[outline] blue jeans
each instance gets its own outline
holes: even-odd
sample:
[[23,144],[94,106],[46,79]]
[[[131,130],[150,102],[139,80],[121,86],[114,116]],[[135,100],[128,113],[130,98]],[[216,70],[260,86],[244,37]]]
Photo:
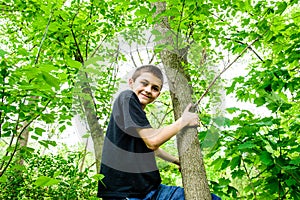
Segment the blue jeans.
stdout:
[[[180,187],[174,186],[169,186],[161,184],[157,190],[154,190],[148,193],[145,198],[142,199],[138,198],[127,198],[127,200],[185,200],[184,193],[184,189]],[[213,194],[211,194],[212,196],[212,200],[221,200],[221,198]]]

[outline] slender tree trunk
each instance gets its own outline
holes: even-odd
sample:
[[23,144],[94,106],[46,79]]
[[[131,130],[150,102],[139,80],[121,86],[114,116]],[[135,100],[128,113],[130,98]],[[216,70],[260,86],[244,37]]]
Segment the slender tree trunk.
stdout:
[[88,81],[88,78],[83,75],[83,80],[81,80],[81,85],[84,96],[82,99],[83,109],[84,107],[84,113],[88,123],[90,131],[94,146],[95,157],[96,163],[96,167],[98,174],[100,171],[100,167],[102,152],[103,143],[104,141],[103,130],[99,124],[97,116],[91,88]]
[[[22,134],[19,141],[20,148],[25,147],[27,147],[29,135],[29,131],[27,128]],[[25,164],[24,163],[24,162],[23,158],[20,158],[19,163],[21,165]]]
[[[207,200],[211,199],[211,196],[206,175],[205,169],[198,136],[198,132],[196,128],[188,128],[177,134],[178,151],[181,164],[184,190],[185,190],[185,198],[188,200]],[[189,77],[183,70],[182,62],[186,62],[186,55],[188,48],[184,49],[171,51],[167,50],[163,50],[160,52],[160,56],[163,63],[168,81],[171,96],[174,109],[175,118],[177,119],[181,116],[182,112],[187,105],[192,102],[192,90],[188,83]],[[159,31],[165,36],[169,25],[168,21],[165,17],[159,24],[156,24],[155,29]],[[156,7],[156,15],[164,11],[165,9],[165,3],[158,2],[154,4]],[[175,44],[171,37],[167,38],[163,39],[158,43],[163,44]]]

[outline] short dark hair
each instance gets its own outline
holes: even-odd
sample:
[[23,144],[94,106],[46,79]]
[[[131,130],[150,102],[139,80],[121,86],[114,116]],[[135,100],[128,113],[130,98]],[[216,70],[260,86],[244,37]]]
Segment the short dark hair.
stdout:
[[151,73],[162,81],[162,85],[164,81],[164,80],[162,71],[156,66],[154,65],[143,65],[136,69],[132,76],[133,81],[134,81],[143,73],[147,72]]

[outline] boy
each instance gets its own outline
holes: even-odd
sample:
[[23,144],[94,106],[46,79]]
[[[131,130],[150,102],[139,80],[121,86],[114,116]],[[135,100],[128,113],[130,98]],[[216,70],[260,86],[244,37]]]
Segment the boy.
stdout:
[[172,124],[160,129],[153,129],[150,124],[144,111],[145,107],[156,99],[160,94],[163,84],[163,76],[161,71],[158,67],[151,65],[145,65],[136,69],[129,81],[130,90],[126,90],[120,93],[114,102],[113,109],[104,143],[100,173],[106,177],[98,183],[98,197],[102,197],[105,200],[128,199],[133,200],[148,200],[152,199],[171,200],[180,199],[184,200],[184,195],[183,188],[172,186],[168,186],[162,185],[160,176],[155,159],[155,155],[160,157],[165,160],[180,165],[179,160],[158,147],[161,145],[179,132],[183,128],[189,126],[199,126],[199,119],[197,114],[189,112],[191,105],[187,106],[181,117]]

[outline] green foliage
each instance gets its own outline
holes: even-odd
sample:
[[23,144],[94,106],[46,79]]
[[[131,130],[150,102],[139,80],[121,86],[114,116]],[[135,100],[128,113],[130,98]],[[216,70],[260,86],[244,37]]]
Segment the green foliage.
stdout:
[[[168,163],[159,159],[158,161],[158,165],[162,181],[162,184],[164,184],[172,186],[182,186],[181,179],[181,174],[179,169],[177,165]],[[167,149],[170,150],[170,148]]]
[[0,187],[1,191],[0,198],[3,199],[95,199],[97,188],[97,181],[103,177],[93,177],[91,174],[93,171],[86,167],[82,172],[79,169],[79,162],[82,158],[81,153],[69,152],[68,154],[63,156],[57,155],[39,155],[39,153],[33,153],[25,159],[25,165],[20,165],[16,164],[12,165],[0,179]]
[[4,173],[6,168],[10,165],[11,159],[20,152],[20,142],[26,134],[31,134],[32,139],[47,147],[51,145],[56,147],[55,141],[40,140],[40,138],[51,134],[34,126],[38,125],[42,127],[54,123],[59,132],[63,132],[71,123],[74,112],[78,113],[78,105],[83,102],[78,101],[77,97],[85,96],[81,86],[79,95],[75,87],[81,72],[95,80],[89,87],[93,93],[91,101],[99,103],[96,109],[97,116],[105,121],[109,113],[111,96],[115,92],[117,71],[114,65],[96,65],[87,69],[87,65],[94,64],[90,59],[97,57],[102,64],[119,61],[119,53],[115,50],[110,50],[104,45],[104,41],[109,39],[110,43],[116,31],[121,31],[130,23],[132,16],[123,13],[134,11],[137,5],[124,2],[109,2],[101,1],[97,2],[75,1],[29,1],[25,4],[22,0],[12,1],[8,0],[0,4],[4,9],[0,16],[1,49],[0,54],[0,105],[1,109],[0,116],[1,131],[0,138],[4,140],[3,157],[0,158],[0,171]]
[[[250,111],[235,109],[236,116],[231,119],[231,125],[235,129],[223,131],[220,137],[219,147],[223,146],[222,150],[223,154],[216,157],[211,164],[215,171],[224,171],[223,177],[229,180],[224,186],[229,187],[243,187],[239,189],[240,197],[263,199],[276,199],[278,195],[283,196],[289,199],[297,199],[300,191],[299,184],[299,164],[297,164],[299,160],[299,135],[290,130],[284,129],[280,119],[276,117],[263,117],[265,118],[255,117]],[[224,188],[220,188],[224,195],[229,194]],[[207,156],[213,156],[217,151],[213,151]],[[217,184],[224,184],[224,182],[220,182],[221,178]],[[240,180],[244,180],[243,183],[238,183]]]
[[[44,198],[61,197],[65,195],[62,191],[84,197],[95,192],[95,184],[91,179],[78,174],[74,176],[78,171],[75,158],[43,157],[43,165],[38,164],[36,155],[29,157],[35,149],[28,147],[22,147],[18,144],[24,132],[29,131],[33,140],[48,148],[56,146],[55,141],[39,139],[51,133],[42,125],[57,124],[60,133],[69,125],[75,106],[81,106],[80,101],[88,98],[76,84],[81,81],[89,83],[98,117],[105,127],[111,104],[111,96],[116,91],[118,67],[115,63],[126,60],[120,51],[110,47],[117,46],[115,36],[120,35],[131,43],[146,44],[141,39],[142,31],[162,21],[161,16],[166,17],[170,23],[168,34],[164,35],[157,31],[152,31],[156,42],[165,37],[173,37],[174,43],[157,46],[155,53],[164,48],[180,53],[185,47],[189,47],[185,71],[190,77],[190,82],[194,92],[194,100],[198,100],[219,70],[218,65],[226,65],[232,60],[231,55],[239,55],[252,40],[259,38],[246,52],[248,61],[239,63],[236,70],[247,64],[247,75],[234,78],[226,89],[226,95],[233,95],[240,101],[253,104],[266,111],[263,116],[256,115],[255,110],[233,107],[227,109],[226,118],[217,104],[222,101],[222,80],[216,83],[200,108],[203,126],[199,135],[205,155],[206,168],[212,190],[226,199],[300,199],[299,188],[299,134],[300,130],[299,111],[299,72],[300,16],[299,1],[261,1],[231,1],[227,0],[191,1],[168,0],[166,12],[153,18],[156,8],[150,6],[155,0],[145,1],[35,1],[7,0],[1,3],[0,26],[0,67],[0,122],[1,126],[0,139],[0,154],[1,198],[15,198],[17,194],[24,198],[36,198],[45,193]],[[158,102],[148,110],[156,110],[149,115],[156,128],[172,122],[171,102],[165,100],[169,98],[166,92]],[[166,183],[177,184],[178,172],[173,165],[161,164],[163,178]],[[21,166],[15,162],[11,165],[12,158],[17,155],[21,158],[27,158],[27,165]],[[92,186],[83,192],[74,186],[75,182]],[[79,79],[85,74],[85,79]]]

